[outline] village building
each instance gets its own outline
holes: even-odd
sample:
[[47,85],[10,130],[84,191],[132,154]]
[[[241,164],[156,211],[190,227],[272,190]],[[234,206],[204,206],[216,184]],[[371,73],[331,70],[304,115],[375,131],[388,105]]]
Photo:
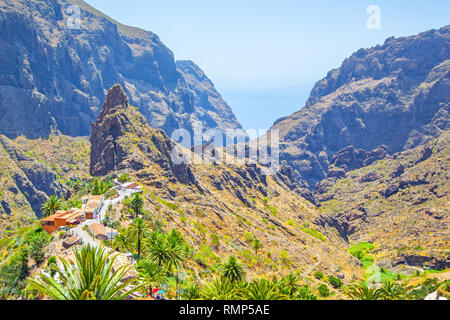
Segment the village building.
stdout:
[[126,196],[130,196],[135,193],[142,193],[143,191],[141,186],[134,182],[129,182],[124,184],[119,187],[119,190],[121,190],[122,194]]
[[95,223],[88,226],[88,232],[95,238],[102,241],[107,240],[108,240],[107,233],[105,226],[103,224]]
[[58,211],[54,214],[42,220],[41,224],[45,231],[49,234],[59,230],[60,228],[72,226],[77,225],[85,221],[85,216],[84,212],[79,209],[73,209],[68,211],[61,211],[63,210]]
[[101,196],[91,196],[83,197],[82,199],[84,206],[83,204],[83,209],[85,213],[87,221],[88,220],[92,220],[96,219],[102,208],[104,204],[104,197],[100,195]]
[[95,224],[91,224],[88,228],[88,232],[95,238],[102,241],[110,240],[114,240],[115,236],[119,235],[118,234],[116,230],[98,223],[93,223]]

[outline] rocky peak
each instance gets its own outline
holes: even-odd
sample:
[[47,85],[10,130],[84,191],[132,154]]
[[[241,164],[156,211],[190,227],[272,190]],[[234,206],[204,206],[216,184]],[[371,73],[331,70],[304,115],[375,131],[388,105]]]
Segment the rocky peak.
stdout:
[[169,181],[195,185],[196,181],[188,164],[174,164],[171,159],[173,150],[178,145],[169,138],[163,130],[151,128],[138,110],[128,104],[128,98],[120,85],[114,85],[109,91],[101,112],[97,120],[92,126],[91,143],[91,153],[90,172],[92,176],[104,176],[111,173],[126,172],[137,172],[142,175],[147,175],[149,170],[163,176],[167,177]]
[[450,25],[437,30],[432,30],[413,36],[388,40],[384,45],[360,50],[344,61],[340,68],[330,71],[327,76],[316,84],[305,107],[296,113],[276,122],[273,128],[280,131],[280,159],[292,167],[297,174],[313,188],[319,182],[329,176],[341,176],[345,173],[346,167],[350,170],[370,164],[378,159],[423,145],[450,129],[449,106],[450,78]]
[[116,84],[109,90],[104,104],[102,110],[100,117],[101,118],[112,111],[117,108],[127,108],[128,106],[128,98],[126,94],[120,84]]

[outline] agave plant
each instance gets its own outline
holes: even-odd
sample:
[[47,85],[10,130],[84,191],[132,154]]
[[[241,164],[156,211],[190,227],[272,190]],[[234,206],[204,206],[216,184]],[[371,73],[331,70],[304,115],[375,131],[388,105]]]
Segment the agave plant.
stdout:
[[132,294],[139,287],[128,288],[135,280],[120,281],[130,268],[124,266],[113,272],[113,264],[117,256],[108,254],[103,247],[99,247],[95,248],[89,245],[80,250],[75,250],[75,255],[76,263],[74,264],[64,259],[60,259],[63,266],[63,270],[57,270],[59,281],[42,274],[40,277],[28,279],[29,283],[28,289],[35,290],[55,300],[123,300]]
[[345,294],[354,300],[382,300],[382,293],[380,289],[370,288],[369,288],[365,282],[361,282],[360,284],[350,286],[346,291],[345,289]]

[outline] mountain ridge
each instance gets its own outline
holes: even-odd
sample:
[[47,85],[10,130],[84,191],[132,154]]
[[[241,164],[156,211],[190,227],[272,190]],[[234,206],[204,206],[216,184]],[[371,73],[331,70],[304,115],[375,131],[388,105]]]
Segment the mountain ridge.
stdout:
[[289,165],[296,171],[298,179],[306,181],[311,189],[315,188],[315,184],[328,177],[332,159],[335,154],[349,146],[369,152],[382,146],[386,147],[387,153],[391,154],[423,144],[449,129],[450,45],[450,25],[437,30],[431,30],[415,36],[387,40],[384,45],[358,51],[345,61],[340,68],[331,71],[315,85],[304,108],[290,116],[277,120],[271,130],[279,130],[281,139],[281,160]]
[[[0,133],[12,138],[22,135],[32,138],[44,137],[55,131],[72,136],[88,136],[109,88],[116,83],[120,83],[130,98],[131,103],[139,108],[152,127],[164,129],[169,136],[177,128],[184,128],[191,132],[202,125],[205,131],[211,129],[241,128],[230,108],[218,94],[210,102],[206,113],[201,107],[198,112],[194,101],[196,93],[216,92],[209,80],[205,92],[201,82],[197,87],[188,87],[185,73],[178,71],[173,54],[154,33],[123,25],[94,9],[83,1],[68,0],[37,1],[33,0],[5,0],[0,5],[0,28],[5,31],[0,36],[1,47],[0,54]],[[77,5],[81,10],[80,29],[70,29],[66,23],[70,17],[66,11],[72,5]]]

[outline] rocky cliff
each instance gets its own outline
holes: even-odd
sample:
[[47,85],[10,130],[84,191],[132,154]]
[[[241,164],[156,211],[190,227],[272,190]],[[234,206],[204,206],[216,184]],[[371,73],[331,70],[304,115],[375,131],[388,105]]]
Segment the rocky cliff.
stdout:
[[423,267],[427,259],[435,261],[427,266],[433,269],[445,269],[445,265],[449,265],[448,249],[450,236],[448,227],[450,218],[450,190],[448,169],[450,165],[450,132],[446,131],[438,138],[430,141],[426,144],[394,155],[391,159],[385,159],[360,169],[348,171],[345,178],[329,178],[319,183],[316,191],[318,200],[321,204],[321,218],[316,220],[316,224],[334,227],[343,238],[353,243],[368,241],[377,245],[379,256],[391,259],[402,255],[401,261],[417,255],[422,256],[422,260],[406,261],[409,265]]
[[85,177],[88,171],[89,161],[89,142],[84,138],[75,138],[64,136],[56,136],[52,135],[47,139],[38,139],[32,140],[21,137],[12,140],[0,134],[0,236],[5,229],[13,228],[17,225],[26,225],[34,221],[37,217],[41,217],[41,206],[51,194],[66,199],[73,183]]
[[149,126],[145,118],[133,107],[129,105],[127,96],[120,85],[116,84],[108,92],[107,97],[97,121],[92,125],[90,172],[92,176],[104,176],[112,172],[127,171],[136,172],[150,167],[155,168],[160,174],[172,179],[176,182],[188,184],[196,184],[189,166],[183,163],[175,164],[172,160],[172,153],[177,145],[166,134],[162,129],[154,129]]
[[[0,133],[12,138],[23,135],[29,138],[44,137],[55,131],[72,136],[89,136],[91,125],[97,118],[108,89],[116,83],[120,83],[130,98],[130,103],[138,108],[152,127],[164,129],[169,135],[178,127],[192,131],[201,124],[204,129],[216,128],[222,130],[227,128],[238,129],[239,125],[231,110],[214,88],[212,83],[193,62],[175,62],[172,52],[153,33],[120,24],[79,0],[53,0],[49,1],[27,0],[6,0],[0,2],[0,86]],[[80,28],[72,28],[75,21],[73,4],[80,8]]]
[[[298,179],[306,180],[312,189],[318,182],[330,176],[340,176],[347,171],[384,157],[383,152],[387,155],[420,145],[439,135],[444,131],[449,129],[450,73],[450,25],[438,30],[433,30],[414,36],[402,38],[390,38],[383,44],[373,48],[360,50],[344,61],[341,67],[332,71],[322,80],[315,85],[305,107],[298,112],[275,123],[273,129],[280,130],[281,142],[281,160],[290,165],[296,172]],[[380,147],[384,150],[380,153]]]

